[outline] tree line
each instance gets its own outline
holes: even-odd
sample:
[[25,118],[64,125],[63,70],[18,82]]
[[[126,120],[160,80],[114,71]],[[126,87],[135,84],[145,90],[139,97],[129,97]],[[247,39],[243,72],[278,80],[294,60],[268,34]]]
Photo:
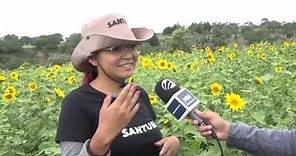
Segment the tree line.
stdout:
[[[284,40],[296,40],[296,22],[284,22],[270,21],[266,18],[263,18],[260,24],[254,24],[251,22],[247,22],[241,25],[236,23],[211,23],[207,22],[193,23],[187,27],[181,25],[177,23],[172,26],[166,27],[161,33],[157,33],[147,44],[142,44],[141,51],[144,53],[148,53],[152,51],[166,51],[171,52],[177,49],[183,50],[189,52],[192,47],[198,48],[215,47],[224,45],[226,46],[233,43],[237,43],[241,45],[247,45],[253,43],[264,41],[267,41],[272,43]],[[0,38],[0,68],[5,69],[12,69],[17,67],[21,64],[25,62],[36,64],[60,64],[69,61],[69,57],[77,44],[80,41],[81,37],[79,33],[74,33],[65,38],[59,32],[54,34],[37,36],[37,37],[22,36],[20,37],[14,34],[9,34]]]

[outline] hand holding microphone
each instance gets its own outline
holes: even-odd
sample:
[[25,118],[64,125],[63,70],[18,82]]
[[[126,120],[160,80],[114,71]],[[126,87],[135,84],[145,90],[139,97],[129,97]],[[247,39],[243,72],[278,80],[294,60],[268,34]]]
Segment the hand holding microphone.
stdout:
[[[156,84],[155,89],[156,94],[160,97],[160,99],[166,103],[165,108],[179,121],[180,121],[187,117],[191,118],[190,119],[198,121],[198,125],[207,125],[207,123],[195,113],[195,109],[198,105],[201,102],[194,96],[193,96],[191,92],[185,88],[181,88],[172,81],[168,79],[164,79],[162,80],[161,80]],[[215,138],[217,138],[217,137],[214,132],[210,134]]]
[[[195,96],[193,96],[191,92],[185,88],[181,88],[178,86],[172,81],[168,79],[163,79],[158,82],[155,87],[155,91],[156,93],[165,104],[166,109],[179,121],[183,120],[184,118],[188,117],[193,120],[194,125],[198,125],[197,130],[201,132],[203,136],[212,136],[213,138],[217,140],[221,152],[221,156],[224,156],[222,148],[219,139],[225,138],[226,137],[223,133],[219,133],[218,137],[214,130],[212,125],[208,125],[207,121],[211,124],[215,124],[219,122],[214,122],[214,120],[212,120],[211,115],[209,117],[206,113],[204,114],[194,109],[197,107],[200,102]],[[224,130],[226,126],[229,130],[229,125],[225,124],[227,125],[221,126]]]
[[230,128],[230,124],[218,115],[217,113],[213,112],[201,112],[197,110],[194,112],[200,117],[204,119],[209,125],[202,125],[200,126],[197,120],[192,120],[193,125],[195,125],[197,130],[198,131],[199,131],[202,136],[207,137],[211,136],[212,132],[212,129],[216,134],[218,139],[221,140],[227,140],[228,138]]

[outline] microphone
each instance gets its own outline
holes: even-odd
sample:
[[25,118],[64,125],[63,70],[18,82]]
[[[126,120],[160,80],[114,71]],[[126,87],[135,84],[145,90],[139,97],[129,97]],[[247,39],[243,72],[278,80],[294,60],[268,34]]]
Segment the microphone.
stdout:
[[155,87],[155,91],[156,93],[165,104],[166,109],[179,121],[183,120],[184,118],[188,116],[190,118],[199,122],[199,125],[207,125],[207,123],[201,118],[195,114],[194,109],[198,106],[200,102],[190,91],[185,88],[180,88],[177,84],[172,81],[168,79],[162,79],[157,83]]
[[[197,98],[188,90],[186,88],[180,87],[172,81],[168,79],[163,79],[156,83],[155,90],[156,93],[165,104],[166,109],[179,121],[183,120],[185,117],[189,117],[190,119],[197,120],[200,126],[208,125],[203,119],[196,115],[194,111],[196,106],[198,106],[200,102],[198,98]],[[212,128],[211,132],[212,130],[211,136],[217,141],[221,154],[221,156],[224,156],[223,150],[219,140],[216,133],[215,133]]]

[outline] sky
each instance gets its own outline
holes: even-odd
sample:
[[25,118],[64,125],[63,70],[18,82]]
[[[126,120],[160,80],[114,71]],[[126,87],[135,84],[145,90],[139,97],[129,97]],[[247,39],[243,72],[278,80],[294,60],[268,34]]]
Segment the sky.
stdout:
[[0,0],[0,37],[10,34],[14,34],[20,36],[28,36],[33,37],[43,35],[47,35],[55,33],[61,33],[64,37],[68,37],[71,33],[80,33],[81,27],[89,21],[98,17],[111,13],[118,13],[124,15],[130,27],[146,27],[152,29],[156,32],[161,32],[166,27],[178,23],[185,26],[189,26],[193,22],[208,22],[212,23],[219,22],[227,22],[243,24],[250,21],[256,24],[260,24],[262,18],[266,18],[280,22],[296,22],[296,0],[144,0],[55,0]]

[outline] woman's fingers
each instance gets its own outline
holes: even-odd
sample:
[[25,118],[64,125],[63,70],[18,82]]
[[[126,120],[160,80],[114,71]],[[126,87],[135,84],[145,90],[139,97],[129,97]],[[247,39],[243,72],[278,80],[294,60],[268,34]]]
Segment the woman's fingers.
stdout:
[[127,84],[119,94],[118,96],[114,102],[116,102],[120,104],[122,104],[125,100],[130,90],[131,86],[131,84]]
[[130,101],[126,101],[127,105],[128,106],[126,106],[128,110],[132,110],[137,102],[140,95],[140,91],[136,91],[131,100]]
[[132,108],[131,112],[131,116],[134,116],[139,109],[140,108],[140,104],[138,103]]
[[140,95],[140,91],[137,91],[136,89],[136,85],[130,84],[129,84],[124,87],[124,88],[120,93],[114,102],[118,103],[120,108],[121,106],[123,110],[124,109],[129,109],[127,110],[131,111],[133,107],[134,107],[137,102]]
[[169,136],[171,137],[166,137],[162,139],[155,143],[153,144],[162,148],[161,149],[161,150],[159,154],[161,156],[173,156],[177,155],[177,154],[179,150],[180,144],[178,138],[174,136]]
[[111,105],[111,101],[112,99],[111,95],[107,95],[104,100],[103,103],[102,107],[105,108],[109,107]]
[[133,108],[137,101],[139,96],[139,91],[136,91],[136,86],[131,84],[131,86],[129,90],[127,95],[122,104],[123,109],[126,109],[131,110]]

